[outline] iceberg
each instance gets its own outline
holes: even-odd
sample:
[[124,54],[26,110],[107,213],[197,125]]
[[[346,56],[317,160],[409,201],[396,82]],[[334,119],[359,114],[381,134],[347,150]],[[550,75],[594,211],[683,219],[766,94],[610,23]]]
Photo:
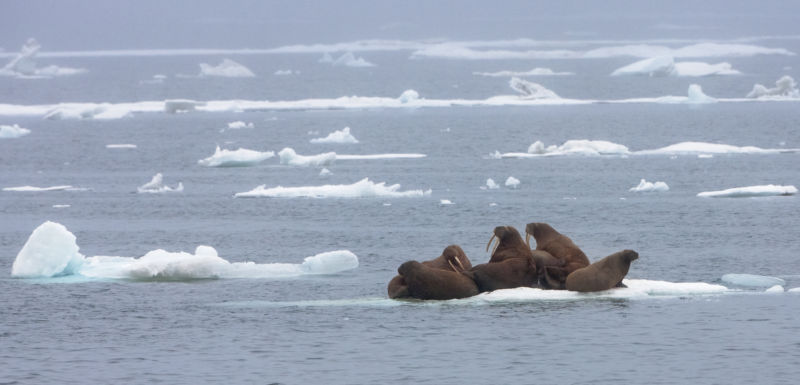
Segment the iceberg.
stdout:
[[173,187],[169,187],[163,183],[163,175],[160,173],[156,173],[153,177],[150,182],[138,187],[137,190],[140,193],[158,193],[179,192],[183,192],[183,186],[180,181],[177,186]]
[[281,164],[293,166],[312,167],[317,167],[328,166],[334,163],[337,158],[336,152],[331,152],[310,156],[299,155],[291,148],[288,147],[281,150],[278,154]]
[[532,69],[528,71],[508,71],[486,72],[473,72],[473,75],[483,76],[490,77],[516,77],[539,76],[560,76],[575,75],[571,72],[556,72],[549,68],[544,68],[538,67]]
[[13,76],[19,78],[45,78],[59,76],[68,76],[87,72],[85,69],[60,67],[53,65],[42,68],[37,68],[35,58],[42,46],[34,39],[30,38],[22,47],[19,53],[12,58],[0,71],[0,75],[9,76]]
[[217,146],[214,154],[207,158],[198,161],[199,165],[207,167],[246,167],[256,165],[267,159],[270,159],[276,155],[273,151],[262,152],[240,148],[236,150],[224,150]]
[[759,185],[755,186],[751,186],[734,188],[724,190],[703,192],[697,194],[698,197],[707,197],[711,198],[722,197],[734,198],[745,197],[782,196],[788,196],[797,194],[798,191],[796,187],[792,185],[785,186],[777,185]]
[[235,121],[227,124],[228,129],[243,129],[247,128],[250,129],[254,128],[254,124],[251,122],[246,123],[242,121]]
[[520,97],[524,99],[560,99],[560,97],[552,91],[539,84],[531,82],[516,77],[512,77],[509,82],[509,86],[520,94]]
[[751,146],[745,146],[741,147],[737,146],[722,144],[702,142],[681,142],[669,146],[657,149],[636,151],[636,155],[672,155],[727,154],[766,154],[788,152],[796,152],[798,149],[767,149]]
[[360,142],[350,133],[350,127],[345,127],[339,131],[335,131],[331,133],[327,136],[322,138],[315,138],[310,140],[311,143],[322,144],[355,144]]
[[219,65],[213,66],[206,63],[200,63],[200,76],[203,77],[207,76],[237,78],[248,77],[255,77],[255,74],[249,69],[243,65],[232,60],[225,58]]
[[453,205],[454,203],[452,201],[445,199],[441,199],[440,201],[440,205]]
[[516,189],[519,185],[520,184],[520,180],[512,176],[509,176],[504,183],[506,187],[508,187]]
[[407,104],[416,101],[420,99],[419,94],[418,92],[412,89],[408,89],[410,90],[405,90],[398,98],[399,102],[403,104]]
[[752,287],[771,287],[776,285],[783,286],[787,284],[783,279],[775,277],[750,274],[724,274],[721,279],[724,282],[734,285]]
[[772,88],[768,88],[760,84],[755,84],[752,91],[746,96],[747,98],[760,99],[793,99],[800,98],[800,92],[797,87],[797,84],[793,78],[787,75],[782,77],[775,82],[776,86]]
[[30,134],[30,130],[19,126],[16,124],[12,125],[0,125],[0,139],[4,139],[17,138]]
[[372,67],[376,65],[367,61],[362,57],[356,57],[352,52],[348,51],[338,58],[330,63],[334,66],[360,67]]
[[718,101],[714,98],[710,97],[703,92],[701,86],[695,84],[691,84],[688,89],[688,98],[687,103],[694,104],[698,104],[715,103]]
[[234,197],[240,197],[244,198],[251,197],[292,198],[372,198],[378,197],[383,198],[404,198],[423,197],[431,194],[431,190],[416,190],[400,191],[400,185],[396,184],[387,186],[385,182],[377,183],[372,182],[367,178],[363,179],[350,185],[327,185],[317,186],[287,187],[279,186],[271,188],[261,185],[250,191],[246,192],[236,193]]
[[506,153],[502,154],[502,158],[521,158],[547,156],[579,155],[588,156],[613,155],[627,155],[631,153],[626,146],[608,141],[596,140],[569,140],[560,146],[552,145],[546,147],[541,141],[537,141],[530,145],[526,153]]
[[659,76],[700,77],[714,75],[736,75],[741,74],[739,71],[732,69],[731,64],[726,62],[715,64],[711,64],[703,62],[675,62],[673,56],[659,56],[638,61],[620,68],[611,73],[612,76],[634,75]]
[[259,264],[251,262],[230,262],[218,256],[217,252],[213,247],[200,245],[196,249],[194,254],[185,252],[169,252],[161,249],[151,251],[139,258],[112,256],[101,256],[87,257],[81,254],[74,235],[61,224],[47,221],[35,229],[17,256],[12,267],[12,276],[22,278],[43,278],[73,275],[89,278],[112,279],[175,280],[219,278],[281,278],[305,275],[333,274],[356,268],[359,264],[357,256],[348,250],[330,251],[307,257],[300,264],[282,263]]
[[500,187],[492,178],[488,178],[486,181],[485,186],[481,187],[483,189],[499,189]]
[[644,179],[641,179],[638,185],[629,189],[629,191],[634,192],[664,192],[669,190],[668,186],[665,182],[661,181],[654,182],[648,182]]

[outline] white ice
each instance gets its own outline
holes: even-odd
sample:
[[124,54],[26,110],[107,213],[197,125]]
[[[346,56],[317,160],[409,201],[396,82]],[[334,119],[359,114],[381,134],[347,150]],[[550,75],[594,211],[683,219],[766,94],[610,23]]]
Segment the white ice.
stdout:
[[612,76],[631,75],[664,76],[697,77],[713,75],[733,75],[740,74],[740,72],[732,69],[730,64],[726,62],[715,64],[710,64],[703,62],[675,62],[673,56],[659,56],[638,61],[620,68],[611,73]]
[[150,182],[138,187],[137,190],[140,193],[161,193],[178,192],[182,192],[184,187],[180,181],[177,186],[173,187],[168,186],[163,183],[163,175],[160,173],[156,173],[153,177]]
[[111,149],[136,149],[138,145],[134,144],[108,144],[107,143],[106,148]]
[[483,189],[499,189],[500,187],[492,178],[488,178],[486,181],[485,186],[480,187]]
[[672,145],[657,149],[637,151],[635,154],[640,155],[688,155],[711,154],[766,154],[786,152],[796,152],[798,149],[767,149],[751,146],[737,146],[722,144],[702,142],[681,142]]
[[338,131],[334,131],[325,137],[319,138],[314,138],[310,140],[311,143],[322,144],[354,144],[359,142],[350,132],[350,127],[344,127],[343,129]]
[[797,84],[793,78],[787,75],[782,77],[775,82],[776,86],[772,88],[768,88],[760,84],[755,84],[752,91],[746,96],[747,98],[762,99],[795,99],[800,98],[800,92],[797,87]]
[[352,52],[348,51],[338,58],[330,63],[334,66],[360,67],[372,67],[376,65],[367,61],[362,57],[356,57]]
[[668,186],[665,182],[661,181],[654,182],[648,182],[644,179],[641,179],[638,185],[629,189],[629,191],[634,192],[664,192],[669,190]]
[[775,285],[783,286],[787,283],[782,279],[777,277],[759,275],[749,274],[740,274],[726,274],[722,276],[721,280],[726,283],[739,286],[756,287],[771,287]]
[[440,205],[452,205],[455,204],[451,201],[447,199],[441,199],[440,201]]
[[250,129],[254,128],[254,124],[251,122],[235,121],[227,124],[228,129],[243,129],[247,128]]
[[256,76],[252,71],[243,65],[225,57],[219,65],[215,66],[204,63],[200,63],[200,76],[228,77],[233,78],[252,77]]
[[691,84],[688,89],[688,98],[687,103],[693,104],[697,104],[716,103],[717,100],[705,94],[702,90],[701,86],[696,84]]
[[274,73],[274,75],[279,76],[284,76],[291,75],[294,73],[300,73],[297,71],[293,71],[289,69],[290,70],[276,70]]
[[169,113],[176,113],[192,111],[196,110],[198,106],[203,106],[207,103],[186,99],[173,99],[169,100],[165,100],[163,106],[164,112]]
[[31,38],[24,44],[19,52],[2,68],[0,68],[0,76],[13,76],[19,78],[46,78],[58,76],[66,76],[85,73],[85,69],[62,67],[52,65],[42,68],[37,68],[35,59],[41,47],[35,39]]
[[493,72],[473,72],[473,75],[485,76],[490,77],[515,77],[538,76],[558,76],[575,75],[571,72],[556,72],[549,68],[544,68],[538,67],[532,69],[528,71],[508,71],[508,70]]
[[23,128],[16,124],[12,125],[0,125],[0,139],[5,139],[18,138],[27,135],[31,132],[29,129]]
[[526,153],[504,153],[501,157],[508,158],[524,158],[529,157],[552,156],[579,155],[588,156],[611,155],[627,155],[631,153],[626,146],[608,141],[596,140],[569,140],[560,146],[552,145],[546,147],[541,141],[537,141],[530,145]]
[[419,93],[412,89],[408,89],[410,90],[405,90],[399,97],[398,99],[401,104],[408,104],[412,102],[414,102],[420,99]]
[[288,147],[281,150],[278,154],[281,164],[293,166],[310,167],[317,167],[328,166],[334,163],[337,158],[336,152],[331,152],[308,156],[299,155],[291,148]]
[[83,191],[87,189],[81,188],[76,188],[70,185],[58,185],[56,186],[44,187],[26,186],[10,187],[6,187],[2,189],[3,191],[22,192],[34,192],[57,191]]
[[387,198],[400,198],[421,197],[426,196],[431,194],[431,190],[414,190],[400,191],[400,184],[396,184],[387,186],[385,182],[377,183],[372,182],[367,178],[363,179],[350,185],[334,185],[287,187],[279,186],[271,188],[261,185],[250,191],[235,194],[236,197],[251,197],[302,198],[372,198],[376,197]]
[[263,161],[274,157],[275,153],[271,151],[262,152],[241,148],[234,150],[221,149],[217,146],[214,154],[207,158],[198,161],[199,165],[207,167],[245,167],[257,165]]
[[70,275],[75,275],[91,278],[114,279],[152,279],[175,280],[217,278],[280,278],[314,274],[333,274],[358,267],[358,257],[347,249],[322,253],[305,258],[303,262],[298,264],[284,263],[259,264],[251,262],[230,262],[218,256],[217,251],[211,246],[198,246],[193,254],[185,252],[170,252],[163,250],[154,250],[139,258],[112,256],[102,256],[86,257],[79,253],[75,236],[62,225],[51,222],[45,222],[34,231],[15,259],[12,268],[12,276],[24,278],[43,278]]
[[319,175],[320,177],[324,177],[329,176],[333,174],[330,170],[326,168],[322,168],[320,171]]
[[507,187],[513,188],[514,189],[518,187],[520,183],[520,180],[512,176],[509,176],[506,180],[504,184]]
[[798,191],[796,187],[792,185],[783,186],[781,185],[758,185],[756,186],[751,186],[734,188],[723,190],[702,192],[697,194],[698,197],[707,197],[711,198],[724,197],[732,198],[747,197],[781,196],[795,195]]
[[513,76],[509,81],[509,86],[520,94],[520,98],[527,99],[560,99],[560,97],[552,91],[537,83],[530,82]]

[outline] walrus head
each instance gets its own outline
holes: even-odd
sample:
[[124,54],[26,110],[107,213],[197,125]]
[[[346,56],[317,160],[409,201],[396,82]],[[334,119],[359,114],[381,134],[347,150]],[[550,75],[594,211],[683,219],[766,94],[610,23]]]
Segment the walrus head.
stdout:
[[558,232],[547,223],[536,222],[532,222],[527,224],[525,229],[526,235],[525,241],[526,245],[530,248],[530,237],[532,236],[537,240],[545,234],[550,233],[554,233],[558,234]]
[[453,271],[458,272],[469,270],[472,266],[470,262],[462,248],[457,245],[448,245],[443,251],[441,256],[448,262]]
[[623,250],[618,253],[621,254],[625,261],[629,263],[633,261],[638,259],[639,257],[638,253],[636,251],[628,249]]
[[512,226],[498,226],[493,230],[493,234],[486,246],[487,253],[491,244],[496,240],[497,240],[492,250],[492,254],[494,254],[498,247],[502,244],[508,245],[516,243],[521,237],[518,231]]

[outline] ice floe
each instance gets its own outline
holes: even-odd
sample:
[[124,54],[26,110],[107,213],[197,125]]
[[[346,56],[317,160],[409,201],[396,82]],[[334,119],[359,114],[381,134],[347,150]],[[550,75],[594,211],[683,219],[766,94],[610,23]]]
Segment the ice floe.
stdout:
[[688,98],[687,103],[694,104],[716,103],[717,99],[711,97],[705,94],[702,90],[701,86],[696,84],[691,84],[688,89]]
[[795,152],[800,151],[800,149],[766,149],[753,146],[738,146],[722,144],[702,142],[694,142],[690,141],[677,143],[672,145],[657,149],[637,151],[636,155],[689,155],[712,154],[770,154],[788,152]]
[[322,144],[355,144],[360,142],[350,133],[350,127],[344,127],[343,129],[338,131],[334,131],[325,137],[319,138],[314,138],[310,140],[311,143]]
[[52,65],[38,69],[35,59],[41,47],[35,39],[31,38],[24,44],[19,52],[2,68],[0,68],[0,75],[5,76],[13,76],[19,78],[44,78],[60,76],[67,76],[88,72],[84,69],[63,67]]
[[520,97],[524,99],[560,99],[560,97],[554,92],[537,83],[530,82],[513,76],[509,81],[509,86],[520,94]]
[[638,185],[629,189],[630,192],[664,192],[669,190],[668,186],[665,182],[661,181],[653,182],[649,182],[644,179],[641,179]]
[[352,52],[348,51],[336,59],[329,62],[334,66],[360,67],[372,67],[376,65],[367,61],[362,57],[356,57]]
[[274,73],[274,75],[279,76],[285,76],[294,74],[298,74],[301,72],[297,71],[294,71],[289,69],[287,70],[276,70]]
[[583,155],[586,156],[611,155],[627,155],[631,153],[626,146],[608,141],[596,140],[569,140],[560,146],[552,145],[546,147],[541,141],[537,141],[530,145],[526,153],[504,153],[500,156],[504,158],[522,158],[548,156]]
[[483,76],[490,77],[516,77],[539,76],[560,76],[575,75],[571,72],[556,72],[549,68],[536,67],[528,71],[508,71],[508,70],[493,72],[473,72],[473,75]]
[[612,72],[611,76],[632,75],[662,76],[697,77],[715,75],[733,75],[742,74],[738,71],[733,69],[729,63],[725,62],[715,64],[711,64],[703,62],[675,62],[673,56],[659,56],[638,61],[620,68]]
[[320,171],[319,175],[320,177],[324,177],[329,176],[333,174],[330,170],[326,168],[322,168]]
[[404,198],[423,197],[431,194],[431,190],[412,190],[400,191],[400,184],[388,185],[384,182],[378,183],[371,182],[367,177],[350,185],[334,185],[287,187],[279,186],[271,188],[266,188],[266,185],[261,185],[250,191],[246,192],[236,193],[235,197],[304,198],[372,198],[376,197],[387,198]]
[[782,77],[775,82],[776,87],[768,88],[760,84],[755,84],[752,91],[746,96],[747,98],[760,99],[795,99],[800,98],[800,92],[797,87],[797,84],[793,78],[787,75]]
[[205,63],[199,63],[201,77],[205,76],[238,78],[247,77],[255,77],[255,74],[249,69],[243,65],[225,57],[219,65],[215,66]]
[[18,138],[30,134],[31,131],[29,129],[23,128],[16,124],[12,125],[0,125],[0,139],[5,139]]
[[711,198],[722,197],[734,198],[745,197],[782,196],[796,195],[798,191],[796,187],[792,185],[783,186],[781,185],[758,185],[756,186],[751,186],[734,188],[723,190],[702,192],[697,194],[698,197],[707,197]]
[[207,158],[198,161],[199,165],[207,167],[245,167],[257,165],[263,161],[274,157],[275,153],[271,151],[262,152],[241,148],[234,150],[221,149],[217,146],[213,155]]
[[74,235],[61,224],[47,221],[35,229],[17,256],[12,267],[12,276],[22,278],[46,278],[62,276],[81,276],[87,278],[114,279],[171,280],[222,278],[281,278],[317,274],[333,274],[357,268],[359,263],[356,255],[347,250],[330,251],[305,258],[301,264],[275,263],[259,264],[251,262],[230,262],[218,256],[217,251],[211,246],[198,246],[193,254],[185,252],[169,252],[161,249],[151,251],[139,258],[112,256],[101,256],[87,257],[81,254]]
[[506,180],[504,184],[507,187],[515,189],[519,186],[520,182],[520,180],[512,176],[509,176]]
[[161,193],[178,192],[182,192],[184,188],[182,182],[179,182],[177,186],[173,187],[168,186],[163,183],[163,176],[161,173],[157,173],[152,177],[151,181],[143,185],[138,187],[137,190],[140,193]]
[[418,92],[412,89],[408,89],[410,90],[406,90],[398,97],[398,101],[402,104],[408,104],[412,102],[416,101],[420,99],[420,96]]
[[238,121],[234,121],[227,124],[227,128],[230,129],[250,129],[254,128],[254,124],[251,122]]
[[87,191],[88,189],[84,188],[80,188],[69,185],[59,185],[47,187],[43,187],[29,186],[25,186],[9,187],[2,188],[3,191],[16,192],[36,192],[59,191]]
[[771,287],[775,285],[783,286],[787,284],[783,279],[776,277],[759,275],[732,273],[730,274],[726,274],[721,277],[722,281],[732,285],[752,287]]
[[108,144],[107,143],[106,148],[111,149],[136,149],[138,145],[134,144]]
[[297,154],[294,149],[288,147],[281,150],[278,154],[281,164],[293,166],[310,167],[315,167],[328,166],[334,163],[337,158],[336,152],[330,152],[309,156],[305,156]]
[[440,205],[452,205],[455,204],[451,201],[447,199],[441,199],[440,201]]
[[490,190],[495,189],[499,189],[500,187],[492,178],[488,178],[485,183],[486,184],[480,188],[483,189],[488,189]]

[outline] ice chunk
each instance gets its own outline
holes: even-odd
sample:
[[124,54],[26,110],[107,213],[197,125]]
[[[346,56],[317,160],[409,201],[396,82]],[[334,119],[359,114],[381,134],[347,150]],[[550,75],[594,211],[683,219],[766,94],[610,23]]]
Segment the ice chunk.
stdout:
[[334,61],[332,61],[332,65],[337,66],[360,67],[372,67],[376,65],[372,63],[367,61],[362,57],[356,57],[353,53],[348,51]]
[[441,199],[440,201],[440,205],[452,205],[453,203],[453,202],[447,199]]
[[538,76],[558,76],[575,75],[571,72],[556,72],[549,68],[544,68],[538,67],[527,71],[509,71],[487,72],[473,72],[473,75],[485,76],[490,77],[515,77]]
[[745,146],[741,147],[737,146],[722,144],[702,142],[681,142],[669,146],[657,149],[637,151],[636,154],[641,155],[685,155],[708,154],[731,154],[770,153],[789,152],[793,150],[789,149],[767,149],[751,146]]
[[783,286],[779,285],[775,285],[765,290],[765,293],[784,293],[784,289]]
[[319,174],[320,177],[325,177],[333,174],[331,171],[326,168],[322,168],[322,169]]
[[408,89],[410,90],[405,90],[399,97],[398,99],[401,103],[406,104],[419,100],[419,93],[412,89]]
[[136,149],[138,145],[134,144],[109,144],[105,146],[107,147],[105,148],[112,149]]
[[290,70],[276,70],[274,73],[274,75],[279,76],[284,76],[291,75],[294,73],[300,73],[297,71],[293,71],[289,69]]
[[84,263],[84,256],[79,253],[79,248],[76,243],[76,237],[61,224],[47,221],[33,231],[14,261],[12,267],[12,276],[29,278],[36,277],[49,277],[74,274]]
[[86,69],[61,67],[52,65],[42,68],[37,68],[35,58],[41,47],[35,39],[30,38],[23,46],[18,54],[0,70],[0,75],[10,76],[14,76],[18,78],[44,78],[58,76],[65,76],[85,73]]
[[381,197],[390,198],[423,197],[431,194],[431,190],[416,190],[400,191],[401,185],[397,184],[386,186],[385,182],[375,183],[366,178],[349,185],[334,185],[291,187],[278,186],[273,188],[268,188],[264,185],[259,186],[248,192],[244,192],[235,194],[236,197],[276,197],[293,198],[297,197],[312,198],[364,198]]
[[256,165],[267,159],[273,158],[276,154],[272,151],[262,152],[240,148],[236,150],[224,150],[217,146],[215,152],[212,156],[198,161],[198,164],[207,167],[246,167]]
[[24,192],[33,192],[56,191],[82,191],[87,190],[82,188],[76,188],[70,185],[56,185],[58,186],[43,187],[27,186],[7,187],[3,188],[3,191]]
[[694,104],[717,103],[717,100],[704,94],[700,85],[695,84],[691,84],[688,89],[688,98],[687,102]]
[[747,98],[763,98],[767,99],[772,98],[772,99],[787,98],[800,98],[800,92],[797,87],[797,84],[793,78],[787,75],[782,77],[775,82],[776,86],[773,88],[768,88],[760,84],[755,84],[752,91],[747,96]]
[[638,185],[629,189],[629,191],[634,192],[664,192],[669,190],[668,186],[665,182],[661,181],[654,182],[647,182],[645,179],[641,179]]
[[252,71],[243,65],[232,60],[225,58],[218,66],[214,66],[204,63],[200,63],[200,76],[205,76],[228,77],[234,78],[245,77],[254,77],[255,75]]
[[203,106],[207,103],[186,99],[173,99],[169,100],[164,100],[164,111],[167,113],[175,113],[193,111],[199,106]]
[[516,77],[512,77],[509,82],[509,86],[520,94],[520,97],[524,99],[560,99],[560,97],[552,91],[537,83],[530,82]]
[[227,124],[228,129],[243,129],[247,128],[250,129],[254,128],[254,124],[251,122],[246,123],[242,121],[235,121]]
[[730,63],[724,62],[713,64],[702,62],[675,62],[673,76],[690,77],[699,77],[715,75],[738,75],[742,73],[737,70],[733,69]]
[[520,180],[512,176],[510,176],[506,179],[505,184],[506,187],[514,188],[514,189],[518,187],[520,183]]
[[486,182],[484,187],[481,188],[486,189],[499,189],[500,187],[492,178],[488,178],[486,181]]
[[675,70],[675,65],[673,57],[669,56],[658,56],[652,58],[641,60],[617,69],[611,74],[612,76],[629,75],[665,76],[668,76],[673,74]]
[[354,144],[359,142],[350,132],[350,127],[346,127],[339,131],[335,131],[331,133],[327,136],[322,138],[315,138],[310,140],[311,143],[324,144]]
[[335,151],[311,156],[298,155],[292,148],[288,148],[288,147],[281,150],[278,154],[280,158],[280,163],[285,165],[309,167],[315,167],[328,166],[334,163],[337,158]]
[[756,186],[752,186],[733,188],[724,190],[703,192],[697,194],[698,197],[728,197],[732,198],[743,197],[783,196],[787,196],[796,194],[798,190],[795,186],[791,185],[786,186],[776,185],[760,185]]
[[163,183],[163,175],[160,173],[155,174],[150,182],[138,187],[137,190],[140,193],[156,193],[179,192],[183,192],[183,186],[180,181],[177,186],[173,187],[169,187]]
[[27,135],[31,132],[29,129],[23,128],[15,124],[13,125],[0,125],[0,139],[18,138]]

